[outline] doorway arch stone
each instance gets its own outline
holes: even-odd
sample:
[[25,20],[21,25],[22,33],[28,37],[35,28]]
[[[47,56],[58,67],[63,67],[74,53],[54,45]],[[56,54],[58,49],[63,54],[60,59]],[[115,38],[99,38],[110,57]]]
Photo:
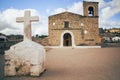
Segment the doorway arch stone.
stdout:
[[67,34],[67,33],[71,35],[71,46],[74,47],[75,47],[75,43],[74,36],[72,32],[68,30],[65,30],[61,35],[60,47],[64,47],[64,35]]

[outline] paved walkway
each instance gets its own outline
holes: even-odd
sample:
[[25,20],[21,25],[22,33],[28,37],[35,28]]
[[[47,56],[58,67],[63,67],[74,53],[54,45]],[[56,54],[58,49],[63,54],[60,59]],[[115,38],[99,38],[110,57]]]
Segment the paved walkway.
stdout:
[[46,64],[47,70],[42,76],[38,77],[23,76],[19,77],[3,77],[3,56],[0,56],[0,80],[34,80],[120,80],[120,48],[108,48],[90,49],[81,49],[63,48],[59,49],[60,48],[56,49],[52,49],[47,52],[47,57]]

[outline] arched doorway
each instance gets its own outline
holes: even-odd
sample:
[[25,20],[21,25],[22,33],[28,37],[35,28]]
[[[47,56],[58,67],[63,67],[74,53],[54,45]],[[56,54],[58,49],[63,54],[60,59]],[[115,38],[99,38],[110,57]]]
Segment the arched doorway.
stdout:
[[61,35],[60,47],[64,47],[64,35],[68,33],[71,37],[71,45],[72,47],[76,47],[75,44],[74,36],[72,32],[68,30],[65,30]]
[[63,45],[66,46],[72,46],[72,42],[71,38],[72,38],[70,34],[69,33],[65,33],[63,37]]

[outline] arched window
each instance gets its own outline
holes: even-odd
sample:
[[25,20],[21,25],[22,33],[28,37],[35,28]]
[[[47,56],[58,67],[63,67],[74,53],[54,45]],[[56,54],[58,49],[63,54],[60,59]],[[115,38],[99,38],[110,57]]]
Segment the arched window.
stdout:
[[89,7],[88,10],[88,16],[94,16],[94,8],[93,7]]

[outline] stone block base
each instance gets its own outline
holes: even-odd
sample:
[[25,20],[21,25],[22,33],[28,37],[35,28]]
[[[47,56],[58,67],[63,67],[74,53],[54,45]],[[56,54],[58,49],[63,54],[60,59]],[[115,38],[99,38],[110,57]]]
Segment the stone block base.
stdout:
[[24,41],[15,45],[13,45],[10,49],[10,50],[5,51],[5,66],[4,68],[5,76],[20,76],[25,75],[38,76],[44,71],[45,55],[45,50],[43,46],[39,45],[39,44],[29,40],[28,41]]

